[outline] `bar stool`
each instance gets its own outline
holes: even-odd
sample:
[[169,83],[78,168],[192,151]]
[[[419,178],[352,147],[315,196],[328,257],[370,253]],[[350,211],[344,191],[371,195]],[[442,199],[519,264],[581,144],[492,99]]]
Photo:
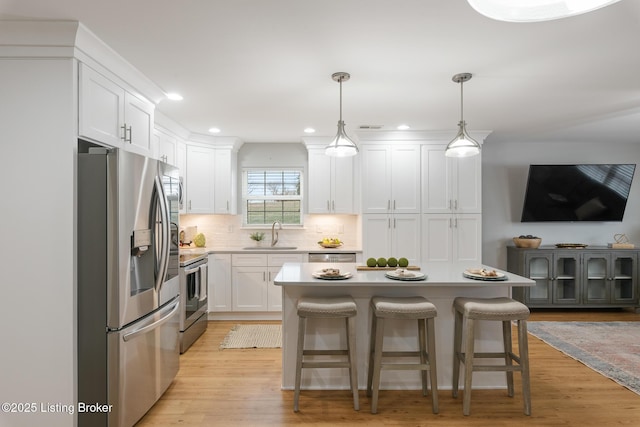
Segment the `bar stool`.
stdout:
[[[294,398],[294,412],[298,412],[302,369],[307,368],[349,368],[350,385],[353,396],[354,409],[359,411],[356,341],[355,317],[357,313],[357,307],[355,301],[349,295],[339,297],[304,297],[297,300],[298,330],[295,385]],[[308,318],[346,318],[347,350],[304,350],[304,343]],[[347,356],[347,361],[304,361],[304,356]]]
[[[433,413],[438,413],[438,402],[434,319],[437,315],[437,308],[424,297],[386,297],[376,296],[371,299],[372,314],[372,327],[371,331],[367,395],[372,397],[371,402],[371,414],[377,413],[377,407],[381,370],[421,370],[422,391],[424,396],[427,396],[428,386],[427,371],[431,372],[432,406]],[[418,319],[418,337],[419,347],[418,351],[383,351],[384,319]],[[419,363],[382,363],[383,357],[419,357]]]
[[[453,378],[452,390],[453,398],[457,397],[461,362],[465,364],[463,415],[469,415],[470,410],[472,383],[472,372],[477,371],[506,371],[508,397],[514,397],[513,371],[521,371],[524,408],[525,415],[531,415],[529,364],[526,318],[528,319],[530,312],[527,306],[510,298],[505,297],[491,298],[474,298],[456,297],[453,304],[455,312],[454,351]],[[475,320],[502,321],[504,351],[495,353],[485,352],[474,352],[475,330]],[[512,349],[511,324],[513,320],[517,321],[519,355],[514,354]],[[475,358],[504,358],[504,365],[481,365],[475,364]],[[462,353],[463,325],[466,321],[466,326],[464,331],[465,351]]]

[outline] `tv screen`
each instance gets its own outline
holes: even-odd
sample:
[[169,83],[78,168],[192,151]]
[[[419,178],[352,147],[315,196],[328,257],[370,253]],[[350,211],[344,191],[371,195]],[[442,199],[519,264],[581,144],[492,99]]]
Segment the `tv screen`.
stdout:
[[521,222],[566,221],[622,221],[635,169],[636,164],[580,164],[576,165],[530,165]]

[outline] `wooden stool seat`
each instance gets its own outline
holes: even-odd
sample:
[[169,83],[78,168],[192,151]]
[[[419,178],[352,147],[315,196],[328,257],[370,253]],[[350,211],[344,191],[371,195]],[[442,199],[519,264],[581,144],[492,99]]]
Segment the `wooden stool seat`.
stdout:
[[[337,297],[307,297],[301,298],[297,301],[298,329],[296,368],[294,400],[294,412],[298,412],[302,369],[307,368],[349,368],[350,385],[353,396],[354,410],[359,410],[357,375],[357,365],[355,317],[357,313],[357,307],[355,301],[349,296],[341,296]],[[308,318],[346,318],[347,344],[347,350],[304,350],[304,343]],[[305,361],[305,356],[347,356],[347,361]]]
[[[427,372],[431,372],[432,406],[433,413],[438,413],[438,407],[435,335],[434,319],[437,315],[436,307],[424,297],[384,297],[376,296],[371,299],[372,315],[372,325],[370,343],[369,365],[367,389],[367,395],[371,397],[371,414],[377,413],[377,408],[381,370],[421,370],[421,378],[423,395],[427,396],[428,384]],[[384,319],[416,319],[418,323],[418,351],[402,351],[388,352],[383,351],[384,329]],[[407,357],[419,358],[419,363],[383,363],[384,357],[392,357],[396,358]]]
[[[508,297],[488,298],[476,298],[456,297],[453,304],[455,313],[454,336],[454,355],[452,393],[455,398],[458,393],[461,362],[465,365],[463,415],[470,415],[470,408],[472,384],[472,373],[478,371],[506,371],[508,396],[514,397],[513,371],[521,372],[524,406],[524,414],[531,415],[529,365],[526,319],[528,319],[530,312],[527,306]],[[475,320],[496,321],[502,322],[504,352],[474,352],[475,334]],[[519,355],[514,354],[512,347],[511,326],[511,321],[517,321]],[[475,360],[480,358],[504,359],[504,365],[478,365]],[[462,351],[463,333],[463,325],[465,325],[464,333],[465,351]]]

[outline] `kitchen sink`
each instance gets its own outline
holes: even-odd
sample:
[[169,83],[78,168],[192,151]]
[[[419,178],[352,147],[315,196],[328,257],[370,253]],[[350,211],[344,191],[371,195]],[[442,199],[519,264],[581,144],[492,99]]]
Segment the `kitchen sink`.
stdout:
[[274,247],[268,246],[253,246],[251,247],[244,247],[243,250],[263,250],[267,251],[272,250],[293,250],[297,249],[297,247],[289,246],[272,246]]

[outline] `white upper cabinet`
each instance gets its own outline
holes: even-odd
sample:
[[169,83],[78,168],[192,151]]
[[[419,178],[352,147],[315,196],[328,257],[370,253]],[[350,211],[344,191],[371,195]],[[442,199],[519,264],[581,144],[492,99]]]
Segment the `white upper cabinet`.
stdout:
[[449,158],[444,155],[446,145],[423,145],[421,154],[422,162],[422,213],[481,213],[481,155],[463,158]]
[[237,151],[230,148],[218,148],[197,144],[187,144],[186,153],[186,194],[185,213],[232,214],[237,214],[237,184],[236,180],[237,162]]
[[79,134],[92,140],[145,155],[152,155],[152,134],[154,111],[153,103],[136,96],[96,71],[80,63],[79,112]]
[[178,141],[176,137],[156,129],[154,132],[154,157],[166,163],[176,166],[178,166],[177,151]]
[[192,213],[209,214],[214,213],[214,187],[215,149],[208,147],[204,147],[196,145],[187,145],[186,156],[187,171],[186,176],[187,187],[186,196],[186,213]]
[[361,147],[362,159],[362,213],[420,213],[420,145],[370,144],[363,144]]
[[229,149],[215,149],[214,170],[214,190],[213,213],[220,214],[236,214],[237,210],[237,203],[236,196],[237,190],[236,173],[237,169],[236,162],[237,157],[235,152]]
[[353,157],[332,157],[325,155],[324,148],[308,148],[308,214],[322,214],[326,213],[339,214],[354,214],[354,193],[353,188],[354,176]]

